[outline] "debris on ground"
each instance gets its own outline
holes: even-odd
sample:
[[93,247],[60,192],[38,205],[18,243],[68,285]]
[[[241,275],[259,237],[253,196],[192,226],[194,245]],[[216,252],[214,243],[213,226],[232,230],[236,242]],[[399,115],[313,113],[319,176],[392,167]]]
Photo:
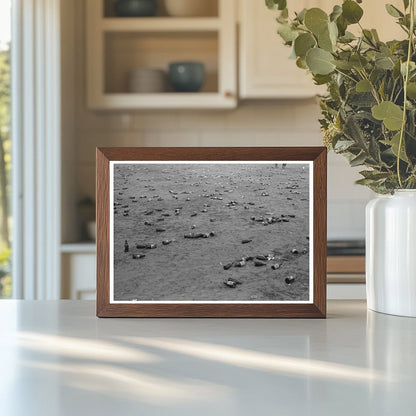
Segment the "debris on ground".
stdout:
[[157,248],[157,244],[153,243],[149,243],[145,244],[137,244],[136,247],[138,249],[155,249]]
[[294,276],[290,276],[286,278],[285,281],[286,284],[289,285],[293,284],[295,282],[295,278]]
[[242,283],[234,279],[229,279],[224,282],[224,283],[227,287],[231,288],[235,288],[236,286],[241,284]]
[[192,239],[207,238],[215,236],[215,234],[213,233],[186,233],[188,234],[184,234],[184,238],[187,239]]

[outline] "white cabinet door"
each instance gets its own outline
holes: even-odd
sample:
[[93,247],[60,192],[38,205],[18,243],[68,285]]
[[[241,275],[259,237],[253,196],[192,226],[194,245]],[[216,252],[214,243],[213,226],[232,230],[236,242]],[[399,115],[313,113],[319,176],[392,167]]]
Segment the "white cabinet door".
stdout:
[[[303,70],[299,69],[293,59],[289,59],[292,50],[284,45],[281,39],[277,34],[276,12],[268,10],[264,1],[254,0],[239,0],[240,26],[240,46],[239,50],[240,78],[240,98],[302,98],[316,96],[322,89],[313,84],[312,77]],[[298,0],[295,6],[297,11],[307,7],[320,7],[330,10],[331,6],[325,8],[325,2],[330,4],[329,0],[322,1],[316,0]]]
[[96,284],[96,255],[93,253],[65,253],[62,257],[62,298],[74,300],[95,300]]
[[[241,98],[302,98],[314,96],[325,91],[323,87],[314,86],[311,76],[304,70],[298,68],[293,59],[289,59],[292,50],[284,45],[282,40],[277,34],[277,24],[275,20],[277,12],[268,10],[263,0],[239,0],[240,36],[239,61],[239,85]],[[395,38],[403,38],[403,33],[392,17],[387,14],[384,3],[379,0],[366,0],[361,4],[365,12],[362,22],[364,27],[377,29],[381,39],[385,41]],[[304,8],[319,7],[329,13],[332,9],[334,4],[342,4],[341,0],[300,0],[289,3],[290,11],[299,11]],[[393,0],[389,2],[402,9],[403,5],[402,0]],[[355,33],[359,32],[360,28],[356,25],[348,28]]]

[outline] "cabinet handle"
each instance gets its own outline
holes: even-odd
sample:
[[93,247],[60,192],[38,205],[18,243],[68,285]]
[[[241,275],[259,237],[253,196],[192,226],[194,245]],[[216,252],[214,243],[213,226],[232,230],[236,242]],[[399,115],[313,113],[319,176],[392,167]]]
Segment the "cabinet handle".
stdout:
[[225,95],[226,98],[232,98],[234,97],[234,93],[231,91],[225,91],[224,95]]

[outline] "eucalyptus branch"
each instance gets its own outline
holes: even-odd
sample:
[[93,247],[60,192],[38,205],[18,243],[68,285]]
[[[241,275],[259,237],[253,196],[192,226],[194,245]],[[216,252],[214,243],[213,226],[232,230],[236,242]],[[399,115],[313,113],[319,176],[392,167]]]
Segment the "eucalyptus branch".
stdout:
[[[401,188],[416,187],[416,156],[415,133],[410,118],[416,116],[416,72],[412,61],[416,50],[416,27],[415,16],[416,0],[404,0],[405,9],[404,14],[393,6],[388,6],[387,11],[397,22],[406,34],[405,40],[392,40],[385,42],[379,40],[377,35],[370,30],[365,29],[361,21],[364,13],[359,0],[345,2],[340,0],[330,15],[318,7],[304,9],[302,20],[289,18],[287,8],[278,23],[283,27],[279,33],[287,45],[294,45],[289,39],[297,35],[295,54],[302,59],[306,70],[312,74],[320,84],[326,84],[328,95],[320,98],[323,118],[321,122],[325,143],[331,143],[335,152],[348,155],[354,159],[354,164],[367,166],[370,170],[365,172],[363,184],[378,192],[386,194]],[[350,36],[347,31],[339,30],[335,40],[335,34],[331,27],[334,23],[345,30],[350,24],[362,30],[358,36]],[[267,0],[268,8],[275,9],[277,3],[281,8],[286,4],[286,0]],[[378,174],[382,169],[392,174],[384,178]],[[363,153],[361,158],[356,158],[359,147]]]
[[394,80],[392,90],[390,95],[389,100],[395,102],[393,99],[394,97],[394,92],[396,88],[397,82],[397,80]]
[[362,71],[360,71],[360,75],[369,83],[371,90],[373,96],[377,103],[378,104],[380,104],[380,100],[381,101],[377,91],[374,85],[369,78],[363,67],[362,66]]
[[355,83],[359,82],[358,81],[352,77],[338,69],[337,67],[335,70],[335,71],[349,79]]
[[410,26],[409,35],[408,50],[406,64],[406,69],[404,77],[404,85],[403,89],[404,93],[403,112],[402,124],[400,132],[400,136],[398,149],[397,156],[397,171],[398,181],[401,188],[403,188],[403,186],[400,169],[400,163],[406,127],[407,117],[406,112],[408,107],[407,102],[407,87],[409,79],[410,66],[412,55],[415,23],[414,18],[414,4],[415,0],[410,0],[409,4],[410,8]]
[[402,93],[403,92],[403,88],[400,88],[396,95],[395,96],[393,102],[396,103],[399,98],[399,97]]
[[399,23],[398,22],[399,27],[404,31],[405,31],[406,35],[409,35],[409,30],[405,27]]

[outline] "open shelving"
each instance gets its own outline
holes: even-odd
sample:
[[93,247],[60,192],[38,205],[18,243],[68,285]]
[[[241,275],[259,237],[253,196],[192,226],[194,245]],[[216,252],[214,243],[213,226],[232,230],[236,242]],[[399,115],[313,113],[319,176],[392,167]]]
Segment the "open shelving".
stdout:
[[[87,97],[88,107],[92,109],[150,109],[185,108],[198,109],[207,108],[216,109],[237,107],[236,31],[235,3],[228,0],[218,0],[218,16],[184,18],[164,16],[134,18],[114,17],[108,11],[108,3],[102,0],[88,0],[87,5]],[[168,89],[164,92],[145,94],[128,92],[127,79],[129,71],[139,68],[161,69],[167,72],[169,63],[177,61],[191,61],[203,62],[206,70],[206,77],[203,88],[197,93],[178,93]]]

